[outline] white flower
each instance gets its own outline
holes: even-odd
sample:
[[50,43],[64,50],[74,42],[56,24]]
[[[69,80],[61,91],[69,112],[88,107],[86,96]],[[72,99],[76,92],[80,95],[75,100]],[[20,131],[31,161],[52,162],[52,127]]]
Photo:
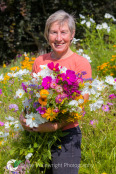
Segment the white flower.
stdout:
[[3,74],[1,74],[0,77],[0,81],[3,81],[4,79]]
[[79,102],[77,100],[73,100],[69,102],[68,105],[73,107],[70,109],[70,113],[71,112],[77,111],[80,112],[83,110],[78,106]]
[[81,23],[82,24],[86,23],[86,20],[82,20]]
[[16,98],[22,98],[23,94],[25,93],[23,89],[18,89],[16,92]]
[[104,17],[109,19],[110,18],[114,17],[108,13],[105,13]]
[[102,104],[103,104],[103,100],[102,99],[98,99],[95,103],[89,104],[90,108],[91,111],[95,111],[97,109],[101,108]]
[[14,124],[13,123],[13,122],[5,122],[4,127],[5,125],[5,129],[11,128],[9,127]]
[[108,27],[107,30],[108,34],[110,31],[110,27]]
[[107,85],[105,85],[103,80],[101,81],[97,80],[98,85],[97,86],[98,91],[101,91],[107,87]]
[[96,23],[95,22],[91,17],[90,20],[92,23]]
[[6,138],[9,134],[10,133],[6,133],[0,132],[0,138]]
[[65,67],[59,66],[60,72],[61,73],[66,73],[67,68]]
[[106,76],[105,81],[107,83],[111,85],[116,85],[115,79],[111,76],[109,75],[110,76]]
[[25,159],[29,160],[29,157],[30,159],[33,154],[34,153],[32,153],[28,153],[25,157]]
[[81,14],[79,14],[80,18],[85,19],[85,18],[86,17]]
[[39,113],[33,113],[31,112],[30,114],[26,114],[25,118],[26,116],[26,125],[27,125],[32,128],[34,127],[38,127],[39,125],[39,124],[47,122],[47,121],[44,117],[43,119]]
[[103,24],[102,22],[102,26],[105,30],[106,29],[108,28],[108,25],[105,21]]
[[86,21],[86,25],[89,29],[91,25],[90,21],[89,20],[87,23]]
[[13,164],[14,164],[16,160],[12,159],[11,160],[7,162],[7,166],[8,170],[14,172],[12,171],[17,171],[15,170],[19,167],[18,166],[13,168]]
[[102,29],[104,27],[102,25],[98,24],[96,27],[96,29]]
[[76,44],[76,41],[77,43],[80,39],[73,38],[72,43]]
[[47,63],[46,65],[40,65],[40,68],[43,70],[48,69]]
[[7,120],[12,121],[16,120],[14,118],[14,117],[9,116],[4,118]]
[[90,96],[92,94],[96,94],[97,90],[97,81],[95,80],[91,83],[87,82],[86,84],[85,82],[85,86],[82,92],[82,95],[86,94],[87,92]]
[[6,74],[10,77],[14,77],[14,73],[8,73]]
[[24,130],[21,124],[20,123],[16,123],[14,126],[14,130],[17,131],[22,130],[23,131]]

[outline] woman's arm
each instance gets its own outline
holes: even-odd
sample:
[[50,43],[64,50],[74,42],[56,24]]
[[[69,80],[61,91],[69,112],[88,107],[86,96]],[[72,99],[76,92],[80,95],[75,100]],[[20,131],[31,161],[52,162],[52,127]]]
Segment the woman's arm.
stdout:
[[68,123],[69,125],[69,123],[62,121],[61,123],[55,122],[57,123],[48,122],[41,124],[37,127],[35,128],[30,128],[30,127],[26,125],[26,120],[23,115],[25,113],[22,113],[19,118],[21,124],[25,130],[33,132],[53,132],[67,125]]

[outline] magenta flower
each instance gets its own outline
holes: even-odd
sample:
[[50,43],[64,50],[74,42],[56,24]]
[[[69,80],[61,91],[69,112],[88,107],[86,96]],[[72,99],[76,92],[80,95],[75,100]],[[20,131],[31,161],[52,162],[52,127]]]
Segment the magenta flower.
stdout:
[[112,99],[116,98],[116,95],[114,94],[110,94],[109,97],[109,99]]
[[51,76],[45,76],[47,77],[43,78],[42,85],[44,88],[45,89],[49,89],[50,88],[50,84],[52,81],[52,80]]
[[65,79],[65,73],[61,73],[63,74],[58,74],[56,78],[56,83],[58,83],[60,81],[64,81]]
[[10,104],[9,107],[9,109],[15,112],[19,110],[18,106],[15,104]]
[[55,89],[58,93],[63,92],[63,90],[62,86],[58,85],[55,87]]
[[56,113],[60,111],[58,110],[60,109],[56,108],[52,111],[55,112],[56,112]]
[[4,123],[0,121],[0,126],[4,126]]
[[59,71],[59,67],[58,69],[59,66],[59,64],[58,62],[55,66],[53,62],[47,64],[48,68],[54,71]]
[[103,111],[108,112],[109,110],[109,106],[107,105],[103,105],[102,108]]
[[0,95],[2,95],[2,89],[0,89]]
[[58,94],[55,99],[56,103],[61,103],[63,99],[61,96],[61,94]]
[[77,84],[78,83],[79,85],[79,83],[83,83],[83,79],[78,77],[76,79]]
[[50,84],[50,86],[53,90],[57,85],[57,84],[54,79]]
[[73,84],[76,80],[76,77],[75,72],[71,70],[67,70],[66,72],[65,81],[67,81],[68,85],[72,85],[72,82]]
[[90,125],[92,125],[95,129],[96,125],[97,123],[98,125],[98,120],[97,120],[93,119],[95,120],[90,120]]
[[23,89],[27,94],[27,87],[23,82],[22,85]]
[[39,112],[39,114],[45,114],[46,110],[46,108],[44,107],[40,107],[42,106],[39,107],[35,110]]

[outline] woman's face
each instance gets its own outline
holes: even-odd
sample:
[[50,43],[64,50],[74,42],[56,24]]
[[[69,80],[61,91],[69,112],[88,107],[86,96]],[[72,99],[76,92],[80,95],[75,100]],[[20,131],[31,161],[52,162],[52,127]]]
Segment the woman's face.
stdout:
[[72,35],[69,29],[68,24],[67,22],[64,22],[61,26],[57,21],[53,23],[52,22],[49,32],[48,40],[49,38],[49,43],[51,47],[56,54],[61,54],[67,52],[69,48],[71,40],[72,40],[74,36],[74,32]]

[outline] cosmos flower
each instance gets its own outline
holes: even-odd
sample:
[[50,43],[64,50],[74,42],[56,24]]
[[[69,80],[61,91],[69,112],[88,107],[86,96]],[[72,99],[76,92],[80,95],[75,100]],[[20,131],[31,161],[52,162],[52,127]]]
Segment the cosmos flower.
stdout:
[[23,82],[22,85],[23,89],[27,94],[27,87]]
[[103,105],[102,108],[103,111],[108,112],[109,110],[110,109],[108,105]]
[[95,129],[96,125],[97,123],[98,125],[98,120],[97,120],[93,119],[95,120],[90,120],[90,125],[92,125]]
[[0,89],[0,95],[2,95],[2,89]]
[[73,84],[76,80],[76,76],[75,72],[71,70],[68,70],[66,71],[65,80],[68,84],[68,85],[72,85],[72,82]]
[[54,71],[59,71],[59,64],[58,62],[55,66],[53,62],[49,63],[47,65],[49,68],[50,69]]
[[44,107],[39,106],[39,107],[35,110],[39,112],[39,114],[45,114],[46,110],[46,108]]
[[4,126],[4,123],[0,121],[0,126]]
[[24,90],[22,89],[18,89],[16,92],[16,98],[22,98],[22,97],[24,94]]
[[110,94],[109,97],[109,99],[112,99],[116,98],[116,95],[114,94]]
[[15,104],[10,104],[9,106],[9,110],[11,110],[15,112],[19,110],[18,106]]
[[45,76],[47,77],[43,78],[42,83],[42,87],[43,85],[44,89],[49,89],[50,87],[50,83],[52,82],[52,78],[49,76]]
[[62,86],[58,85],[55,87],[55,89],[58,93],[63,92],[63,90]]
[[50,84],[50,86],[53,90],[56,86],[57,84],[54,79]]
[[16,160],[12,159],[8,161],[7,164],[7,169],[12,172],[16,171],[18,167],[17,165],[17,167],[13,167],[14,165],[12,164],[14,164]]

